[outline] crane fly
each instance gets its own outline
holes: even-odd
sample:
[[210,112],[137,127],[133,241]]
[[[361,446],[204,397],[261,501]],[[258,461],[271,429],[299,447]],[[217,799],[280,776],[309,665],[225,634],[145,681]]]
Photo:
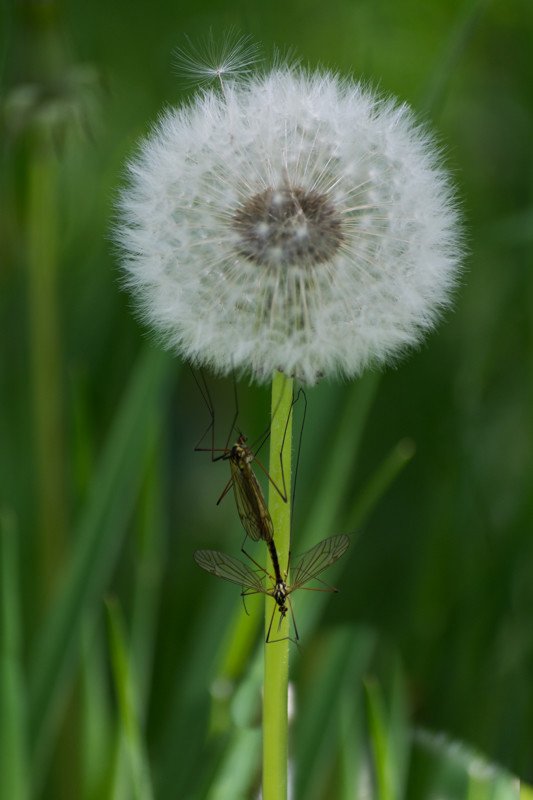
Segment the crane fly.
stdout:
[[[194,450],[211,452],[212,461],[229,461],[231,476],[217,501],[218,506],[232,487],[239,517],[246,534],[254,541],[264,540],[267,544],[272,543],[274,534],[273,524],[262,489],[258,481],[252,466],[254,462],[264,473],[272,486],[284,502],[288,502],[283,467],[282,454],[289,422],[293,406],[302,394],[304,401],[304,421],[307,401],[303,390],[299,391],[296,399],[292,403],[285,427],[280,454],[281,469],[283,484],[283,490],[279,488],[265,468],[257,458],[257,454],[270,435],[270,428],[258,438],[258,447],[252,448],[247,443],[247,437],[240,432],[235,443],[230,447],[228,443],[238,415],[237,397],[235,392],[236,410],[225,447],[221,448],[214,448],[214,438],[215,420],[214,407],[204,377],[201,384],[193,372],[194,379],[211,415],[210,425]],[[212,435],[211,448],[202,448],[198,446],[210,430]],[[303,422],[300,436],[300,446],[303,430]],[[271,549],[271,556],[275,557]]]
[[218,458],[229,461],[231,478],[217,503],[218,505],[232,485],[238,514],[246,534],[254,541],[263,540],[268,543],[272,541],[274,533],[272,520],[262,490],[251,465],[254,460],[264,470],[273,486],[284,501],[288,500],[285,492],[280,491],[261,464],[255,458],[255,452],[246,444],[247,438],[241,433],[236,443]]
[[300,640],[289,595],[298,589],[337,592],[335,588],[314,589],[304,585],[316,578],[329,566],[336,562],[346,551],[350,543],[350,537],[344,533],[323,540],[298,557],[292,570],[292,577],[290,585],[287,584],[280,571],[275,547],[272,541],[271,555],[275,553],[273,564],[275,576],[271,575],[260,567],[266,576],[270,577],[273,583],[269,588],[265,587],[259,575],[242,561],[219,551],[211,550],[198,550],[194,552],[194,559],[201,568],[217,577],[241,585],[241,597],[253,594],[261,593],[272,597],[275,602],[266,637],[266,642],[277,641],[270,638],[276,606],[280,614],[279,626],[290,610],[295,634],[295,641]]

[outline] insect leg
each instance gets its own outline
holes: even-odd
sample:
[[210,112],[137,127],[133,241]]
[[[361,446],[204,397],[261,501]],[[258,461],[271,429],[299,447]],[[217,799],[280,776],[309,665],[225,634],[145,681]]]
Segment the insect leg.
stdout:
[[[274,601],[274,606],[270,620],[266,637],[265,642],[266,643],[267,643],[271,642],[270,637],[273,621],[277,606],[277,605]],[[273,641],[277,641],[279,640],[275,640]]]
[[229,444],[232,437],[233,432],[235,428],[235,425],[239,415],[239,410],[237,389],[237,385],[235,380],[235,376],[233,374],[233,384],[235,407],[235,412],[232,421],[231,426],[228,432],[228,436],[226,442],[226,451],[229,447]]

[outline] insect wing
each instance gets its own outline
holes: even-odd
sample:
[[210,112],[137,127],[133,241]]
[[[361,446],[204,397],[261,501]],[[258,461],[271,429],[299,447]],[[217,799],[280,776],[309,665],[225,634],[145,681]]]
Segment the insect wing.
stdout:
[[237,510],[243,526],[248,536],[255,541],[265,540],[270,541],[273,537],[273,524],[264,499],[263,493],[251,468],[247,465],[244,471],[235,463],[230,460],[230,465]]
[[342,534],[324,539],[312,548],[299,557],[291,571],[291,588],[295,589],[303,585],[312,579],[317,577],[320,573],[339,559],[346,551],[350,543],[350,539],[346,534]]
[[239,560],[219,551],[211,550],[198,550],[194,552],[194,559],[199,566],[206,571],[224,580],[230,581],[250,590],[264,593],[265,589],[257,575],[245,564]]

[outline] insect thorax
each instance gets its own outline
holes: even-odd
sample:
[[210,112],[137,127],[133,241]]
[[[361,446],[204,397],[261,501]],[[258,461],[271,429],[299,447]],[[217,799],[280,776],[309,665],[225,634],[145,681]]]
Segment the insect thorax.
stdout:
[[273,596],[276,602],[280,607],[280,611],[286,611],[285,602],[288,594],[286,584],[283,582],[277,582],[273,594]]
[[254,457],[253,452],[245,445],[241,441],[241,439],[245,441],[244,437],[239,437],[238,442],[232,447],[230,457],[233,462],[242,470],[246,466],[252,462]]

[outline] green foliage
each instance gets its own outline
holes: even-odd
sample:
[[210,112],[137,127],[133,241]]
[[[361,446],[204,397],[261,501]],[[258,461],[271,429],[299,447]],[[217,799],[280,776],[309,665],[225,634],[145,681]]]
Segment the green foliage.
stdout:
[[[96,1],[89,4],[3,6],[6,53],[3,63],[0,313],[0,798],[60,800],[252,798],[260,782],[261,602],[249,598],[246,617],[236,587],[212,580],[195,568],[192,551],[211,546],[236,554],[243,536],[230,498],[215,506],[229,476],[223,465],[192,449],[210,421],[192,380],[174,359],[145,344],[120,287],[109,231],[122,167],[136,139],[163,105],[185,97],[172,68],[172,51],[184,31],[194,39],[211,26],[215,34],[232,24],[270,46],[294,46],[304,63],[321,63],[361,77],[408,100],[437,128],[459,187],[471,256],[455,309],[423,349],[383,375],[368,374],[352,386],[320,385],[308,393],[308,410],[297,485],[291,547],[295,553],[340,530],[354,534],[349,553],[326,576],[340,594],[297,592],[293,600],[303,646],[291,654],[294,711],[290,747],[295,799],[368,798],[375,800],[507,800],[532,795],[510,775],[531,779],[533,608],[532,490],[531,167],[530,162],[533,8],[527,0],[418,3],[413,0],[316,3],[158,3]],[[268,422],[268,393],[239,384],[239,425],[253,440]],[[227,382],[209,381],[217,410],[216,443],[224,443],[233,411],[233,389]]]

